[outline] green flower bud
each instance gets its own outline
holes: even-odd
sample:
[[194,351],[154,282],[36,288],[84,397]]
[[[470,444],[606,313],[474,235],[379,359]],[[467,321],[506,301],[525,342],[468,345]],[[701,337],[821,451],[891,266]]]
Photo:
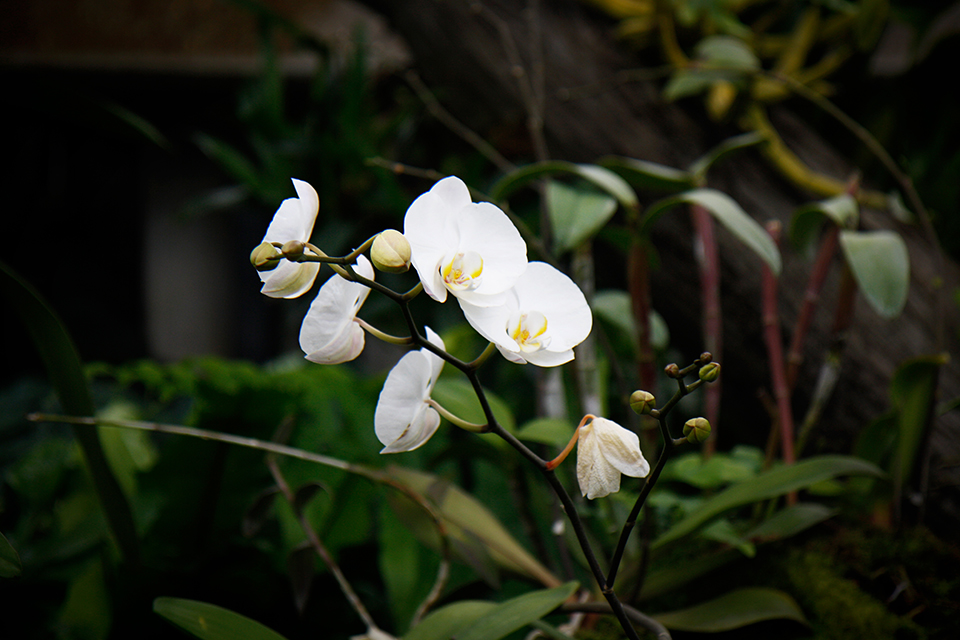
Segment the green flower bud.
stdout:
[[683,433],[686,437],[688,442],[695,443],[700,443],[705,441],[710,436],[711,430],[711,426],[708,420],[702,417],[698,417],[687,420],[683,427]]
[[250,253],[250,263],[259,271],[271,271],[278,265],[282,257],[277,248],[268,242],[263,242]]
[[282,244],[281,251],[284,257],[290,260],[295,261],[302,257],[305,247],[304,242],[297,240],[292,240]]
[[711,362],[713,357],[711,353],[706,351],[700,354],[699,360],[701,364],[707,364]]
[[719,378],[721,366],[717,363],[712,362],[700,368],[698,374],[699,378],[705,382],[714,382]]
[[630,405],[632,410],[639,415],[644,415],[649,414],[656,404],[655,396],[646,390],[637,390],[632,393],[630,397]]
[[394,273],[401,273],[406,271],[410,268],[411,260],[411,248],[409,242],[398,230],[388,229],[378,234],[371,247],[371,260],[375,267],[383,272]]
[[665,367],[665,372],[668,377],[674,378],[678,378],[680,375],[680,370],[678,364],[672,363]]

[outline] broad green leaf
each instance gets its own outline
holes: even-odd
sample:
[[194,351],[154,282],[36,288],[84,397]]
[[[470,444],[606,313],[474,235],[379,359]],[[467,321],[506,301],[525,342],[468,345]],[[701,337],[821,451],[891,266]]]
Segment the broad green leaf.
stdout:
[[751,71],[760,68],[760,61],[750,46],[740,38],[724,35],[707,36],[695,46],[695,55],[699,59],[721,66],[744,71]]
[[520,188],[532,182],[552,175],[563,174],[581,178],[614,197],[624,208],[635,210],[640,206],[636,194],[627,182],[617,174],[604,167],[596,165],[579,164],[563,161],[545,161],[521,167],[507,174],[494,184],[489,193],[492,200],[498,202],[505,200]]
[[161,597],[154,600],[153,611],[202,640],[285,640],[284,637],[260,623],[235,612],[208,603],[192,600],[167,597]]
[[751,530],[743,537],[747,539],[764,541],[781,539],[793,536],[835,515],[838,511],[817,503],[799,503],[787,507],[780,511]]
[[585,188],[554,181],[548,181],[546,190],[548,207],[556,248],[559,253],[573,249],[593,236],[613,215],[617,208],[617,199],[591,188]]
[[724,193],[711,189],[696,189],[663,199],[653,204],[647,209],[641,230],[648,234],[654,221],[668,209],[682,203],[695,204],[703,207],[714,216],[716,220],[763,260],[775,275],[779,275],[781,268],[781,260],[779,250],[764,228],[743,211],[739,204]]
[[80,573],[71,580],[64,603],[59,613],[56,624],[66,638],[83,638],[87,640],[105,640],[109,634],[112,616],[111,601],[104,576],[103,563],[98,560],[94,560],[87,563]]
[[578,582],[568,582],[553,588],[531,592],[499,604],[487,613],[474,620],[473,624],[462,633],[457,635],[457,640],[497,640],[548,614],[573,594],[578,587]]
[[[631,306],[631,300],[629,294],[622,290],[604,290],[596,293],[591,303],[591,308],[596,316],[613,326],[627,337],[636,353],[637,347],[637,333]],[[669,344],[669,330],[663,318],[655,311],[650,311],[651,342],[652,348],[663,351]]]
[[0,532],[0,577],[5,578],[21,575],[22,569],[21,561],[17,552],[4,535]]
[[859,208],[856,199],[847,193],[832,198],[804,205],[795,211],[792,218],[789,234],[793,246],[799,251],[807,251],[815,241],[820,228],[825,218],[829,220],[842,229],[853,229],[857,226],[859,215]]
[[575,426],[566,420],[555,418],[538,418],[523,424],[515,435],[521,440],[560,447],[564,447],[572,437]]
[[681,481],[701,489],[711,489],[752,477],[756,475],[757,469],[752,460],[745,460],[722,453],[717,453],[705,460],[699,452],[691,452],[677,457],[669,461],[665,467],[661,479]]
[[693,174],[698,183],[702,181],[710,167],[726,157],[743,149],[759,144],[767,138],[756,131],[728,138],[710,150],[703,156],[692,163],[689,168],[689,172]]
[[[10,307],[19,315],[39,352],[42,361],[64,412],[76,416],[93,416],[94,408],[78,352],[69,334],[57,315],[40,295],[5,264],[0,263],[0,290],[10,303]],[[139,544],[130,507],[107,462],[96,430],[86,426],[73,426],[73,432],[82,450],[101,504],[114,537],[126,561],[136,565],[139,557]]]
[[[516,573],[533,578],[548,586],[556,586],[561,582],[521,546],[489,510],[481,503],[458,487],[440,477],[428,473],[400,467],[391,466],[386,471],[397,480],[432,501],[441,515],[450,537],[468,547],[479,542],[482,548],[501,566]],[[425,531],[427,527],[421,527],[420,532]]]
[[947,362],[947,355],[921,357],[902,363],[895,372],[890,385],[890,394],[891,402],[896,412],[897,428],[897,455],[900,463],[893,468],[898,470],[898,479],[901,483],[909,480],[917,460],[920,449],[932,420],[940,367]]
[[699,67],[679,70],[671,77],[663,91],[665,100],[670,101],[702,92],[718,81],[725,81],[741,85],[747,76],[760,67],[760,62],[753,50],[741,39],[723,35],[705,37],[695,48],[696,58],[706,64]]
[[754,544],[750,541],[740,536],[735,529],[732,523],[727,518],[720,518],[715,520],[701,530],[700,535],[704,538],[725,544],[735,548],[748,558],[753,558],[756,554],[756,549]]
[[606,156],[600,160],[598,164],[612,170],[638,189],[651,190],[676,191],[693,187],[695,183],[695,178],[690,172],[651,162],[632,158],[617,156]]
[[404,629],[427,593],[421,586],[425,579],[431,581],[424,570],[426,562],[424,556],[431,555],[424,552],[424,548],[416,540],[393,512],[388,502],[381,502],[379,517],[376,529],[379,552],[377,556],[381,576],[383,580],[390,609],[397,627]]
[[[476,424],[486,424],[487,420],[472,385],[468,382],[459,377],[457,378],[441,378],[435,386],[431,396],[435,401],[458,417]],[[485,390],[485,394],[495,417],[501,426],[512,433],[516,428],[515,420],[509,406],[495,394]],[[502,442],[499,438],[489,438],[491,443]]]
[[871,306],[879,315],[889,319],[898,316],[905,305],[909,288],[910,270],[907,249],[903,239],[896,232],[885,230],[876,231],[842,231],[840,235],[840,243],[847,261],[860,289]]
[[[742,558],[742,554],[731,548],[726,548],[719,551],[695,556],[682,562],[671,563],[664,567],[651,571],[644,580],[640,600],[646,600],[667,594],[720,567]],[[656,491],[651,496],[656,495]]]
[[711,633],[726,631],[739,628],[765,620],[780,619],[789,619],[808,626],[803,613],[793,598],[784,592],[769,588],[756,587],[739,589],[725,594],[713,600],[688,608],[672,612],[657,614],[652,616],[671,630]]
[[793,465],[777,467],[752,478],[733,485],[705,501],[699,508],[692,512],[653,542],[654,548],[663,546],[693,532],[714,518],[728,510],[802,489],[818,482],[842,475],[865,475],[880,477],[884,473],[874,465],[853,457],[838,455],[826,455],[804,459]]
[[494,602],[465,600],[456,602],[436,610],[427,615],[419,624],[403,636],[403,640],[449,640],[457,636],[460,631],[472,626],[477,619],[493,610],[497,606]]

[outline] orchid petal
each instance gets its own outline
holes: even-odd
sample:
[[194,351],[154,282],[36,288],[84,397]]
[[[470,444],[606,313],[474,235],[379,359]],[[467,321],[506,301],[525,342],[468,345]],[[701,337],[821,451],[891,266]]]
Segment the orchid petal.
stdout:
[[[338,275],[333,275],[321,288],[303,320],[299,337],[300,345],[308,360],[322,364],[337,364],[355,359],[362,351],[365,339],[363,330],[353,320],[369,293],[369,288],[362,284],[349,281]],[[373,267],[365,256],[359,255],[355,269],[358,274],[369,279],[374,279]]]

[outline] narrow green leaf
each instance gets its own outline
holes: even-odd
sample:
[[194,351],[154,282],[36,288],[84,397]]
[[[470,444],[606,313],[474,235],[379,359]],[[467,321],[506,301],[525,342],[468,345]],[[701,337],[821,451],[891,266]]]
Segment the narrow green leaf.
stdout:
[[710,167],[734,153],[762,142],[766,139],[764,135],[755,131],[728,138],[710,150],[703,156],[692,163],[688,170],[695,178],[698,183],[702,181]]
[[908,252],[903,239],[895,232],[887,230],[876,231],[842,231],[840,235],[840,243],[845,256],[859,287],[867,301],[878,314],[886,318],[892,318],[898,316],[905,305],[909,288],[910,273]]
[[285,640],[284,637],[260,623],[235,612],[208,603],[192,600],[167,597],[161,597],[154,600],[153,611],[202,640]]
[[826,200],[810,203],[799,208],[793,213],[789,234],[793,246],[799,251],[806,251],[813,245],[824,219],[828,219],[842,229],[856,229],[859,217],[859,207],[855,198],[848,194],[842,194]]
[[678,563],[671,563],[664,567],[651,571],[644,581],[640,596],[640,600],[647,600],[661,596],[671,592],[716,569],[717,569],[743,557],[736,549],[727,548],[709,554],[702,554]]
[[895,372],[890,385],[890,398],[896,412],[897,430],[897,455],[900,463],[893,468],[898,469],[898,479],[901,483],[909,480],[918,458],[918,454],[932,420],[940,367],[946,364],[947,359],[945,355],[919,357],[902,363]]
[[220,165],[223,170],[235,180],[256,194],[260,188],[260,175],[256,166],[243,154],[225,142],[206,134],[197,134],[195,142],[202,152],[212,160]]
[[756,554],[756,550],[755,546],[752,542],[738,534],[731,521],[725,518],[719,518],[710,523],[701,530],[699,535],[704,538],[725,544],[735,548],[748,558],[753,558]]
[[760,524],[747,533],[744,538],[754,540],[775,540],[790,537],[826,520],[836,514],[836,510],[817,503],[799,503],[785,508]]
[[764,261],[775,275],[779,275],[781,268],[781,260],[779,250],[764,228],[746,213],[737,202],[722,192],[711,189],[696,189],[663,199],[653,204],[648,208],[641,228],[642,232],[648,233],[654,221],[667,210],[679,204],[686,203],[702,206],[714,216],[717,220],[721,224]]
[[477,619],[493,610],[497,606],[494,602],[462,600],[445,606],[430,613],[415,627],[403,636],[403,640],[449,640],[457,635],[460,631],[472,626]]
[[866,475],[880,477],[884,473],[874,465],[854,457],[837,455],[825,455],[805,459],[793,465],[777,467],[755,477],[733,485],[710,498],[652,543],[655,549],[689,534],[727,510],[788,493],[840,475]]
[[686,609],[653,615],[660,623],[672,630],[711,633],[726,631],[739,628],[765,620],[778,619],[789,619],[808,626],[802,611],[793,598],[784,592],[775,589],[758,587],[738,589],[725,594],[715,599]]
[[[596,293],[591,303],[591,307],[595,315],[615,328],[628,338],[635,354],[637,347],[637,333],[632,310],[630,295],[622,290],[604,290]],[[662,317],[656,311],[650,310],[651,344],[655,350],[663,350],[667,348],[670,339],[668,327]]]
[[637,209],[639,204],[636,194],[627,182],[618,175],[604,167],[596,165],[579,164],[563,161],[545,161],[521,167],[505,175],[491,187],[489,194],[492,200],[499,202],[507,199],[520,188],[536,180],[558,174],[563,174],[581,178],[617,199],[622,206],[628,209]]
[[0,532],[0,577],[6,578],[13,577],[20,575],[22,571],[22,567],[19,555],[15,549],[4,535]]
[[[480,548],[491,556],[497,564],[513,572],[528,576],[548,586],[556,586],[560,581],[522,547],[491,512],[481,503],[455,485],[435,475],[406,468],[390,466],[386,471],[398,481],[424,496],[429,496],[442,516],[449,535],[469,548],[480,542]],[[428,525],[420,528],[421,533],[427,530]]]
[[517,597],[497,605],[494,609],[474,620],[473,624],[462,633],[457,635],[457,640],[497,640],[548,614],[571,596],[578,587],[578,583],[574,581],[566,583],[550,589],[535,591]]
[[673,191],[692,188],[695,184],[695,176],[690,172],[651,162],[637,159],[618,156],[606,156],[600,160],[598,164],[617,173],[629,183],[638,189],[651,190]]
[[[94,408],[78,352],[69,334],[57,315],[37,292],[4,263],[0,263],[0,289],[22,320],[36,347],[62,407],[67,414],[77,416],[93,416]],[[101,504],[112,532],[125,560],[134,565],[138,563],[139,545],[130,506],[108,464],[96,430],[85,426],[73,426],[73,432],[82,450]]]
[[556,248],[560,253],[573,249],[594,235],[613,215],[617,208],[617,199],[591,188],[584,188],[555,181],[548,181],[546,190],[549,215],[550,215]]

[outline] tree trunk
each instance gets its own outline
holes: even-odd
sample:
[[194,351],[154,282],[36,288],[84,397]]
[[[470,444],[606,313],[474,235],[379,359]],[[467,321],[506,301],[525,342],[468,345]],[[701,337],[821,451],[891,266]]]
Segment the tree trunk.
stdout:
[[[611,23],[582,4],[566,0],[522,2],[407,0],[400,2],[368,2],[387,17],[411,47],[419,73],[456,117],[497,145],[497,132],[526,122],[529,100],[519,88],[543,64],[544,130],[550,157],[588,163],[612,153],[683,168],[719,141],[739,131],[707,122],[697,104],[668,104],[661,99],[657,82],[609,83],[618,70],[661,64],[629,56],[616,43]],[[935,352],[937,314],[933,284],[940,278],[948,294],[960,283],[957,266],[948,260],[945,273],[936,274],[935,249],[917,227],[898,225],[887,212],[864,212],[862,228],[895,228],[906,240],[911,260],[911,290],[903,315],[884,321],[859,298],[843,354],[840,380],[813,440],[820,448],[848,452],[858,431],[889,408],[888,387],[893,370],[904,359]],[[756,393],[768,385],[767,359],[761,336],[759,260],[725,232],[718,233],[722,266],[722,301],[724,312],[724,397],[720,432],[741,441],[760,442],[770,424]],[[677,210],[659,220],[653,233],[661,267],[653,274],[653,305],[669,323],[673,343],[690,357],[701,352],[699,284],[688,217]],[[781,178],[753,149],[719,164],[709,175],[710,185],[727,193],[760,222],[779,219],[786,227],[795,208],[818,197],[800,191]],[[839,260],[834,260],[809,337],[793,410],[801,417],[826,351],[839,284]],[[854,169],[814,131],[783,107],[770,115],[791,149],[812,167],[844,181]],[[931,439],[931,489],[956,507],[956,489],[960,482],[956,461],[960,448],[960,412],[954,411],[937,419]],[[786,339],[801,306],[812,261],[786,248],[780,284],[780,318]],[[956,357],[941,374],[941,401],[960,394],[960,373]],[[945,311],[950,353],[957,353],[958,305],[950,303]]]

